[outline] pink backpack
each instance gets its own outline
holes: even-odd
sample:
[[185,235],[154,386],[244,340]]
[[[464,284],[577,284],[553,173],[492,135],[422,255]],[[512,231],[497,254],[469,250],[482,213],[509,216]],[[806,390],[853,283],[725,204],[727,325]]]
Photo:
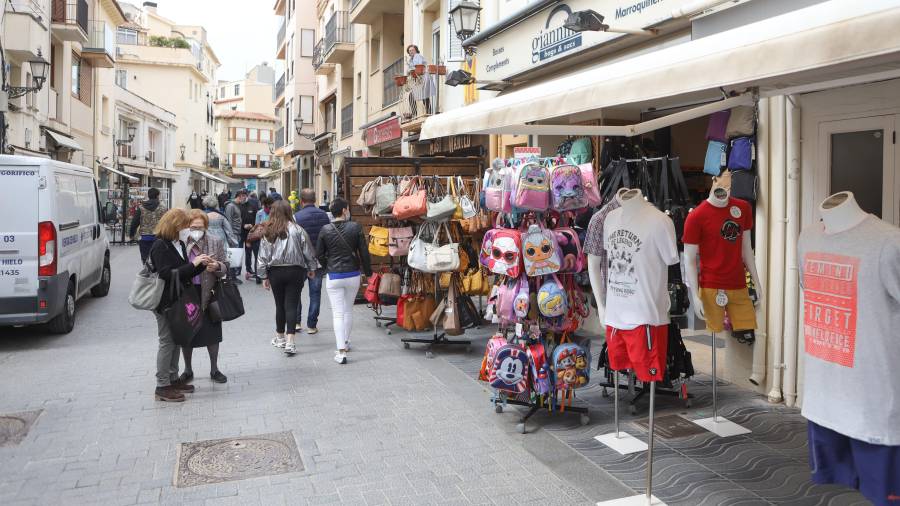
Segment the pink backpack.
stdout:
[[562,164],[557,166],[553,169],[551,174],[550,189],[551,201],[553,209],[560,211],[565,211],[584,208],[588,206],[588,202],[585,196],[581,170],[576,166],[568,164]]
[[480,255],[480,262],[493,273],[516,278],[520,275],[522,262],[521,255],[521,239],[518,230],[499,228],[488,230],[484,237]]
[[533,224],[525,231],[521,232],[522,256],[526,274],[532,277],[547,275],[560,271],[561,259],[556,238],[553,232],[543,228],[537,224]]
[[502,322],[511,323],[517,321],[515,308],[517,296],[520,288],[521,279],[508,279],[499,286],[496,305],[496,313]]
[[602,202],[602,198],[600,194],[600,187],[597,176],[594,171],[592,163],[586,163],[578,166],[581,173],[582,185],[584,189],[585,196],[588,206],[593,207],[599,206]]
[[498,333],[492,336],[488,342],[482,364],[478,379],[482,381],[488,381],[490,374],[492,368],[499,349],[507,344],[506,338],[502,334]]
[[519,209],[539,211],[546,211],[549,206],[549,177],[548,170],[539,163],[535,162],[528,162],[520,167],[516,181],[516,187],[513,205]]
[[573,229],[568,227],[557,227],[553,231],[560,249],[562,258],[559,273],[575,273],[582,272],[586,266],[586,256],[583,251],[577,232]]
[[513,171],[508,167],[501,165],[503,161],[495,161],[494,165],[486,171],[484,184],[485,206],[488,210],[506,213],[511,212],[510,194],[513,175]]
[[520,319],[525,319],[528,315],[530,304],[530,294],[528,278],[525,276],[520,276],[517,285],[516,294],[513,301],[513,309],[516,316]]

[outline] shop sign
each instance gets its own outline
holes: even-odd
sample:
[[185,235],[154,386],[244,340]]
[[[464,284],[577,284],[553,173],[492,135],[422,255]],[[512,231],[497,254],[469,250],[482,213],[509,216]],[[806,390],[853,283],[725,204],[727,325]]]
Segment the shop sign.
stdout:
[[571,0],[564,3],[553,2],[552,7],[537,13],[510,28],[478,44],[479,68],[478,77],[482,80],[502,80],[603,43],[630,35],[604,32],[576,32],[566,29],[563,25],[569,14],[576,11],[592,9],[605,17],[605,23],[618,28],[643,29],[671,19],[672,10],[696,0]]
[[540,158],[541,156],[541,147],[535,147],[519,146],[513,148],[514,158],[519,159],[524,159],[532,157],[532,156]]
[[366,130],[366,142],[367,146],[372,146],[385,143],[400,138],[402,134],[399,121],[399,116],[371,127]]

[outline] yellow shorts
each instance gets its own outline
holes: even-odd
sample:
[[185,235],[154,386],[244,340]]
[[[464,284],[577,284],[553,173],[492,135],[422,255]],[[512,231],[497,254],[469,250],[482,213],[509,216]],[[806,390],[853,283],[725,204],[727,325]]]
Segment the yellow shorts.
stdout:
[[756,319],[755,310],[747,289],[729,290],[723,290],[728,298],[727,304],[723,307],[716,304],[716,297],[719,290],[712,288],[701,288],[700,295],[706,319],[707,328],[713,332],[721,332],[725,330],[724,323],[726,310],[733,330],[751,330],[756,329]]

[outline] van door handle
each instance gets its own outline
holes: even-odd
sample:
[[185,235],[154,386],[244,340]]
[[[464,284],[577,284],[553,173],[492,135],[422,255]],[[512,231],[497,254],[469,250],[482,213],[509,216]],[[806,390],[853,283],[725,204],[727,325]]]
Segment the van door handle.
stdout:
[[71,222],[59,225],[59,231],[63,231],[79,227],[80,225],[80,221],[73,221],[75,222]]

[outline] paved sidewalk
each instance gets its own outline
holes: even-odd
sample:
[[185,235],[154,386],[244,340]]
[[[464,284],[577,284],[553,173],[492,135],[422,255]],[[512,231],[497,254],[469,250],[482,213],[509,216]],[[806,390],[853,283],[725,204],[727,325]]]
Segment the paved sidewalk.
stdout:
[[[108,298],[79,301],[77,329],[68,336],[52,336],[33,329],[0,329],[0,415],[43,409],[22,443],[0,446],[0,504],[338,504],[587,504],[628,493],[620,484],[603,485],[605,474],[545,434],[520,436],[505,429],[485,404],[484,390],[442,359],[428,360],[420,350],[403,350],[398,339],[375,327],[368,310],[358,305],[350,365],[340,366],[332,361],[334,343],[325,293],[319,334],[301,336],[296,357],[288,358],[270,346],[274,312],[270,294],[253,283],[241,285],[248,315],[226,324],[220,367],[230,380],[222,386],[208,380],[208,360],[204,349],[195,350],[196,392],[180,405],[153,401],[156,336],[155,322],[149,313],[134,311],[125,300],[138,263],[137,249],[115,248],[112,262],[114,285]],[[173,486],[178,443],[291,431],[306,469],[302,472],[184,488]],[[600,479],[586,481],[577,471]]]

